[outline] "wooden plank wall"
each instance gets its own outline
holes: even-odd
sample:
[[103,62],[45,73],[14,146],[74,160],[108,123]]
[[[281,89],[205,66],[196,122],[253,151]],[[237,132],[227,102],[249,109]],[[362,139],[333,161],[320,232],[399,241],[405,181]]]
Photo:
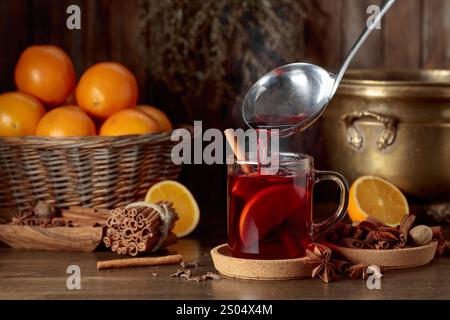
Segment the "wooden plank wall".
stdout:
[[[138,77],[144,98],[149,98],[148,79],[144,65],[151,57],[151,49],[145,39],[148,28],[158,28],[142,20],[142,10],[151,10],[152,0],[127,1],[123,0],[1,0],[0,5],[0,87],[2,91],[14,88],[11,77],[15,63],[20,52],[29,45],[35,43],[51,43],[61,46],[70,53],[79,72],[86,67],[96,62],[109,59],[122,61],[129,66]],[[450,68],[450,47],[448,43],[450,35],[450,0],[399,0],[388,14],[381,30],[376,30],[354,61],[352,68],[390,67],[425,68]],[[367,18],[366,9],[370,4],[380,4],[382,0],[314,0],[321,8],[326,18],[325,23],[315,25],[316,17],[310,17],[308,32],[312,34],[307,39],[308,56],[302,59],[316,62],[330,68],[336,68],[359,33]],[[65,28],[65,10],[69,4],[80,4],[83,17],[83,29],[79,31],[70,31]]]
[[[381,30],[375,30],[355,59],[352,65],[353,68],[450,68],[450,48],[448,43],[450,35],[450,1],[442,0],[399,0],[392,8],[385,18]],[[337,66],[360,32],[368,16],[365,12],[370,4],[380,4],[384,1],[378,0],[317,0],[330,19],[324,34],[325,44],[322,53],[318,53],[322,62],[329,67]]]
[[[159,27],[144,19],[155,0],[2,0],[0,4],[0,93],[14,89],[13,76],[14,66],[22,50],[31,44],[50,43],[63,47],[73,58],[78,74],[91,65],[102,60],[115,60],[124,63],[136,74],[140,88],[141,101],[156,104],[167,112],[175,122],[190,123],[201,114],[206,126],[226,123],[230,116],[230,110],[207,110],[207,101],[192,108],[199,108],[188,112],[178,105],[180,100],[176,96],[160,92],[153,87],[146,68],[152,56],[151,44],[147,40],[150,29]],[[385,19],[381,30],[376,30],[355,59],[352,68],[450,68],[450,0],[399,0]],[[305,42],[306,54],[300,53],[298,59],[318,63],[332,70],[336,69],[361,30],[367,18],[366,9],[370,4],[380,4],[382,0],[310,0],[315,2],[322,12],[321,17],[308,17],[305,26]],[[224,168],[195,167],[185,170],[182,179],[196,194],[204,209],[225,208]],[[82,31],[70,31],[65,28],[66,9],[69,4],[78,4],[82,10]]]

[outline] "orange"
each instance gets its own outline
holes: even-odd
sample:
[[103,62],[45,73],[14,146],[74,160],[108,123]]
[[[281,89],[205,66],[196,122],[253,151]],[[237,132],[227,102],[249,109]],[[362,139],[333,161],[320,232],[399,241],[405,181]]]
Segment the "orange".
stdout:
[[379,177],[371,176],[364,176],[357,179],[350,188],[348,213],[352,221],[364,221],[370,216],[388,225],[393,226],[399,225],[403,217],[409,213],[409,209],[407,201],[402,192],[394,185],[388,181]]
[[109,117],[102,125],[100,131],[100,136],[111,136],[130,135],[152,133],[160,132],[160,128],[156,121],[151,118],[144,113],[136,109],[126,109],[118,112]]
[[172,130],[172,125],[169,119],[165,113],[156,107],[144,105],[139,105],[141,106],[137,106],[138,109],[144,112],[152,118],[158,123],[160,127],[162,132],[168,131]]
[[117,112],[123,109],[135,107],[138,96],[138,89],[137,82],[133,74],[124,66],[120,64],[111,62],[105,62],[94,65],[83,74],[76,90],[76,98],[79,106],[88,113],[100,119],[105,119]]
[[36,136],[63,137],[92,136],[96,134],[95,124],[91,118],[77,106],[63,106],[52,110],[45,115],[40,121],[36,130]]
[[45,109],[39,100],[27,94],[18,92],[13,92],[0,95],[0,136],[20,136],[33,135],[40,119],[45,113]]
[[174,206],[179,218],[176,222],[173,232],[179,237],[184,237],[191,233],[198,225],[200,216],[200,211],[198,205],[190,191],[183,185],[176,181],[166,180],[155,184],[149,189],[145,197],[145,201],[151,203],[156,203],[160,201],[170,201]]
[[33,46],[26,49],[20,57],[15,69],[15,80],[18,90],[24,92],[28,93],[38,98],[46,104],[55,105],[62,103],[74,90],[76,83],[76,73],[72,62],[69,56],[61,49],[57,47],[49,45]]

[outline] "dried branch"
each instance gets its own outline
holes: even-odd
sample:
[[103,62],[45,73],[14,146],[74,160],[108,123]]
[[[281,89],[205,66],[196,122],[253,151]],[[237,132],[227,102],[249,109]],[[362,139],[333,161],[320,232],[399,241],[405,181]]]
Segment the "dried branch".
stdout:
[[181,97],[188,116],[192,120],[194,107],[199,101],[208,102],[207,109],[216,110],[240,104],[243,95],[255,80],[268,71],[279,65],[300,60],[304,54],[302,46],[304,34],[302,21],[307,15],[319,17],[321,13],[315,1],[305,0],[219,0],[212,1],[194,0],[170,0],[148,1],[142,0],[141,4],[145,9],[146,14],[142,21],[148,25],[146,39],[151,47],[152,57],[150,65],[150,74],[156,82],[163,84],[172,92]]

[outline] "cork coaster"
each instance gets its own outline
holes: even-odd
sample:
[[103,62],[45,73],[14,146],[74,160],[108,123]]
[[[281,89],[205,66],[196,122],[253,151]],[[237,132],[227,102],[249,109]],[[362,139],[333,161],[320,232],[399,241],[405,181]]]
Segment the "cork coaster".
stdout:
[[222,274],[229,277],[242,279],[255,280],[286,280],[307,278],[311,277],[312,270],[311,266],[306,263],[307,258],[286,259],[274,260],[245,259],[233,257],[227,244],[223,244],[211,250],[211,254],[215,268]]
[[362,263],[368,265],[377,265],[389,269],[395,269],[415,267],[424,265],[430,262],[434,257],[438,244],[436,240],[425,246],[399,249],[382,250],[349,248],[333,245],[335,244],[325,244],[351,263],[354,264]]

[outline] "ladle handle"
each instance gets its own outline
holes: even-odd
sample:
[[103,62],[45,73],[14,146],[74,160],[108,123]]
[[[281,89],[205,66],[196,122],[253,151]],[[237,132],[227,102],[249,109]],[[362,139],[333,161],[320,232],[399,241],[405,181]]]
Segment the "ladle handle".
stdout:
[[383,5],[379,13],[376,17],[371,23],[370,25],[366,25],[365,29],[363,30],[358,39],[354,44],[348,53],[338,72],[336,73],[331,96],[329,97],[333,97],[342,79],[352,60],[358,51],[367,39],[373,30],[387,12],[395,2],[397,0],[387,0]]

